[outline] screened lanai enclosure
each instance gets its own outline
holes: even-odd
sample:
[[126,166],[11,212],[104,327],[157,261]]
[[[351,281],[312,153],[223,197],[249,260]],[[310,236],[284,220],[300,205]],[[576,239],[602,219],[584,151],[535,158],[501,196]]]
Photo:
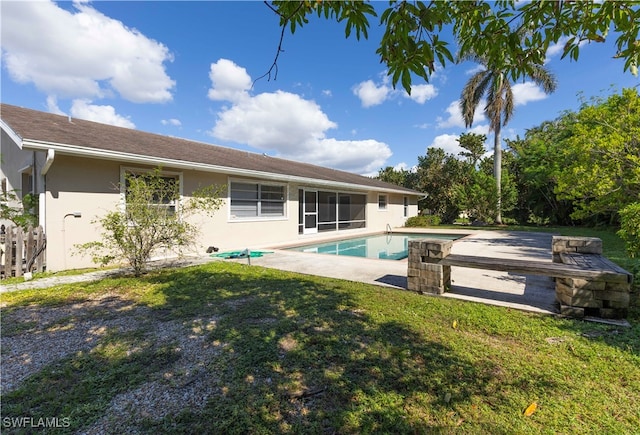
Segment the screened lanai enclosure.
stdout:
[[366,218],[365,214],[366,204],[366,195],[360,194],[324,191],[311,189],[299,189],[299,233],[304,234],[360,228],[366,227]]

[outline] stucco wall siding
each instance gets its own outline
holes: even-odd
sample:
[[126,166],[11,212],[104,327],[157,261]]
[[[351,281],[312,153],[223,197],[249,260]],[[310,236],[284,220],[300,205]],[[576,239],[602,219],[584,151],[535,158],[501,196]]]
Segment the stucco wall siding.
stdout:
[[[121,195],[118,188],[123,168],[154,169],[149,167],[104,160],[58,155],[46,178],[46,206],[45,229],[48,237],[47,266],[50,271],[94,266],[90,258],[79,256],[76,245],[100,239],[101,229],[97,221],[108,212],[119,209],[121,202]],[[314,187],[309,185],[301,186],[295,183],[279,183],[286,186],[285,217],[263,219],[257,218],[245,220],[232,218],[229,211],[228,189],[223,190],[224,194],[222,206],[212,217],[203,214],[190,217],[190,221],[200,229],[199,243],[189,254],[204,255],[208,246],[215,246],[224,251],[294,242],[311,237],[298,234],[298,188],[303,187]],[[339,231],[346,236],[363,232],[385,231],[387,225],[394,227],[402,226],[406,219],[404,215],[404,194],[387,194],[388,201],[386,210],[379,210],[378,192],[368,192],[354,190],[350,193],[366,194],[367,198],[366,215],[367,225],[364,229]],[[244,179],[235,175],[231,180],[227,175],[166,167],[164,171],[181,174],[183,197],[188,198],[194,190],[202,186],[212,184],[228,186],[232,179],[259,183],[259,179],[248,177]],[[416,198],[410,198],[409,215],[417,214]],[[335,236],[336,232],[316,234],[312,238]],[[156,255],[172,256],[173,252],[163,252]],[[330,190],[325,186],[318,189]],[[74,217],[78,212],[82,217]]]

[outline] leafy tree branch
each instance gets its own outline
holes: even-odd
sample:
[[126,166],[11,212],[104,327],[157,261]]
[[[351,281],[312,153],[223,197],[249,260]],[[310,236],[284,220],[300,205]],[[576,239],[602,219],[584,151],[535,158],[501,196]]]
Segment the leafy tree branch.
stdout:
[[38,195],[26,194],[21,200],[16,191],[7,191],[0,194],[0,219],[5,219],[10,221],[26,230],[30,226],[35,227],[38,223],[38,218],[37,214],[38,206]]
[[[443,67],[455,61],[450,48],[455,43],[459,54],[482,53],[490,69],[501,71],[514,82],[534,75],[536,66],[544,65],[547,51],[552,44],[564,43],[563,56],[578,61],[581,45],[585,42],[601,43],[614,35],[616,47],[614,56],[624,61],[623,69],[637,75],[640,46],[638,39],[640,16],[640,5],[634,1],[545,1],[517,2],[512,0],[490,1],[486,0],[466,1],[411,1],[391,0],[386,8],[359,1],[304,1],[266,1],[267,6],[280,16],[280,26],[289,28],[292,34],[309,22],[308,16],[313,15],[345,23],[345,36],[349,37],[355,30],[357,38],[368,38],[369,25],[380,12],[379,24],[385,29],[376,52],[387,67],[394,87],[399,83],[410,94],[414,75],[427,81],[438,65]],[[283,32],[274,62],[266,76],[275,68],[282,49]]]

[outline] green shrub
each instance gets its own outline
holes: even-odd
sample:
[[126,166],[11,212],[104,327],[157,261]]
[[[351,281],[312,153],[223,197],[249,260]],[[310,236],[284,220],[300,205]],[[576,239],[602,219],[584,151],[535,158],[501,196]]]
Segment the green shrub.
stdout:
[[502,224],[505,225],[509,225],[514,226],[519,224],[518,220],[514,218],[508,217],[502,217]]
[[630,258],[640,257],[640,202],[639,202],[628,205],[619,211],[621,219],[621,228],[617,233],[625,243],[626,250]]
[[440,225],[441,221],[441,217],[434,215],[421,215],[408,218],[405,223],[405,227],[425,227],[436,226]]
[[92,261],[103,266],[120,259],[126,260],[133,269],[135,276],[140,276],[146,267],[153,253],[163,250],[168,250],[180,255],[183,248],[195,245],[199,232],[198,226],[188,221],[188,217],[200,211],[210,216],[221,206],[222,202],[219,198],[222,186],[204,186],[193,191],[190,197],[182,199],[179,186],[175,179],[163,176],[160,167],[147,173],[126,173],[123,186],[117,186],[126,192],[126,207],[124,212],[119,207],[96,220],[103,227],[102,240],[90,242],[76,246],[78,253],[91,256]]

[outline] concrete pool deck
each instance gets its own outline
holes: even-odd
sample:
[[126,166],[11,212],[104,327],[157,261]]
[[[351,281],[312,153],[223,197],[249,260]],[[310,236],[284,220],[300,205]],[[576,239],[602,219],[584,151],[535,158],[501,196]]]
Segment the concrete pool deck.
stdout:
[[[558,309],[555,302],[555,289],[553,279],[542,276],[521,275],[504,272],[452,267],[452,289],[441,296],[539,313],[558,314]],[[383,260],[354,257],[307,253],[277,249],[265,249],[274,253],[250,259],[252,265],[306,274],[347,280],[406,290],[407,286],[407,260]],[[471,228],[462,230],[429,230],[424,234],[427,239],[430,232],[467,235],[453,243],[452,254],[478,255],[499,258],[516,258],[550,262],[552,234],[531,232],[489,231],[479,231]],[[39,288],[66,283],[90,281],[116,275],[120,272],[115,269],[78,275],[46,278],[0,287],[0,292]],[[247,263],[247,258],[226,260],[205,256],[178,262],[176,266],[202,263],[210,261],[231,261]],[[421,232],[414,229],[406,230],[412,233]]]
[[[486,270],[452,267],[452,289],[441,296],[540,313],[555,314],[559,312],[555,300],[555,286],[552,278],[548,277],[516,274]],[[332,278],[343,279],[401,289],[407,289],[407,260],[383,260],[269,249],[272,253],[259,257],[250,258],[251,264],[264,267]],[[447,230],[438,232],[465,234],[469,235],[454,242],[451,253],[499,258],[516,258],[534,261],[551,262],[551,249],[552,233],[498,231],[480,231],[471,230]],[[247,262],[246,258],[229,261]]]

